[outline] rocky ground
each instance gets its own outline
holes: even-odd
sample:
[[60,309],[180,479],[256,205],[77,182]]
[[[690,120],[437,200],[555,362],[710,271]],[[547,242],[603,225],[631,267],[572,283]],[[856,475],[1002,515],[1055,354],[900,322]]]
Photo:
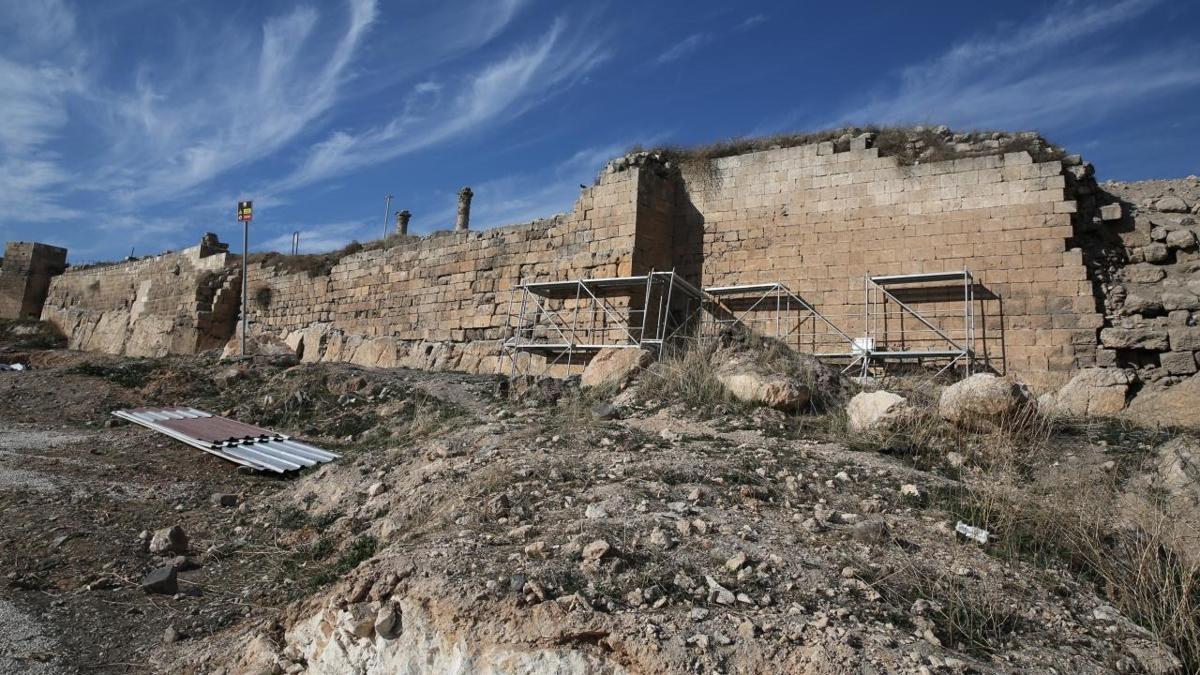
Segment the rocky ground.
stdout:
[[[1142,625],[1147,621],[1067,558],[1030,546],[1026,533],[977,497],[998,482],[1024,496],[1129,488],[1154,468],[1162,443],[1177,434],[1118,425],[1078,425],[1047,439],[1015,469],[962,436],[951,439],[963,452],[914,453],[902,443],[846,434],[839,413],[793,415],[728,403],[697,407],[641,384],[615,396],[588,395],[564,386],[506,398],[495,378],[270,361],[219,363],[214,357],[138,360],[22,347],[0,349],[6,361],[28,363],[28,371],[0,374],[0,672],[1013,672],[1184,672],[1178,649]],[[111,409],[146,404],[188,404],[288,432],[344,454],[339,461],[294,477],[256,475],[136,426],[112,426]],[[176,594],[150,593],[141,587],[146,574],[166,564],[179,570]],[[152,532],[173,525],[187,533],[187,545],[161,555],[149,552]],[[993,530],[985,545],[954,534],[959,519]]]

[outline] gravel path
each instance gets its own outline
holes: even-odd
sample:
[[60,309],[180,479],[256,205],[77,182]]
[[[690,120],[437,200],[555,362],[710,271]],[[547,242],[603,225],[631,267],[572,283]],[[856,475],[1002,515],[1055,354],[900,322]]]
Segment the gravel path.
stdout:
[[27,675],[52,674],[64,672],[64,668],[57,662],[58,645],[44,634],[36,618],[24,612],[4,599],[0,598],[0,675],[21,673]]

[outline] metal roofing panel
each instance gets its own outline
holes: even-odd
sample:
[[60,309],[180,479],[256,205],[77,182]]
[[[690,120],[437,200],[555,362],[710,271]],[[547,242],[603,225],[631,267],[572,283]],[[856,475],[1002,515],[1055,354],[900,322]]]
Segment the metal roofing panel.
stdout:
[[191,407],[170,407],[166,408],[141,408],[114,411],[113,415],[141,425],[224,459],[244,466],[281,473],[331,461],[340,455],[291,439],[283,434],[215,415]]

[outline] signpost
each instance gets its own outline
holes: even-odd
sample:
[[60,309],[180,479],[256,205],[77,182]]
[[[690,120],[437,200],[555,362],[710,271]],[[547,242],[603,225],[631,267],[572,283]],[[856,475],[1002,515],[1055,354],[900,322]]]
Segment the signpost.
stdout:
[[246,357],[247,332],[248,326],[247,311],[248,280],[247,276],[248,264],[248,228],[253,216],[252,201],[239,201],[237,207],[238,220],[243,224],[242,285],[241,298],[242,302],[241,311],[242,326],[241,337],[241,356]]

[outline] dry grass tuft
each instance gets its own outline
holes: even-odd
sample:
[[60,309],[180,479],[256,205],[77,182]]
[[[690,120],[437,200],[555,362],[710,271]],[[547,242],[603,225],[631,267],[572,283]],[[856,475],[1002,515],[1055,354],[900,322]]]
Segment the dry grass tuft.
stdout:
[[1086,487],[1079,486],[1045,495],[1032,495],[1011,484],[995,483],[944,491],[937,496],[941,504],[956,517],[993,533],[985,551],[1005,560],[1024,560],[1044,564],[1063,563],[1084,580],[1090,580],[1120,612],[1148,630],[1183,661],[1186,672],[1200,672],[1200,562],[1174,551],[1165,513],[1117,526],[1118,487],[1114,484]]
[[[948,134],[940,134],[933,128],[921,126],[870,126],[846,127],[810,132],[784,133],[758,137],[737,137],[698,146],[660,146],[646,150],[691,172],[701,169],[716,159],[779,148],[786,148],[832,141],[837,151],[848,150],[850,138],[866,133],[875,133],[874,147],[878,148],[880,156],[897,157],[902,165],[949,160],[967,157],[995,155],[1011,152],[1028,151],[1037,163],[1062,159],[1066,153],[1035,134],[1016,134],[986,130],[974,130],[966,133],[969,142],[977,145],[996,138],[995,147],[977,147],[970,150],[959,150]],[[631,151],[644,150],[639,145]]]
[[640,377],[640,392],[644,397],[667,401],[678,401],[695,408],[710,409],[720,406],[731,406],[739,404],[716,376],[718,364],[716,360],[717,348],[715,344],[696,346],[690,349],[663,356]]
[[910,564],[877,581],[873,585],[883,598],[899,612],[917,616],[916,622],[931,624],[930,629],[942,644],[953,649],[979,654],[989,654],[999,651],[1022,626],[1019,608],[1007,597],[1007,593],[991,584],[949,573],[936,566]]

